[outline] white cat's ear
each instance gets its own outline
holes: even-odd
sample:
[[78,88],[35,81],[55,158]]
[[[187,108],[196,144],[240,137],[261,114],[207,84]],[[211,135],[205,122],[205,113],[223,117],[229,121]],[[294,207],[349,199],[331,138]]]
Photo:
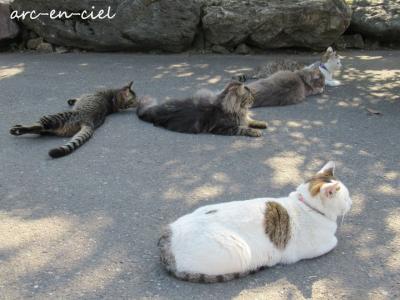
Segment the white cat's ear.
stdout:
[[327,173],[328,175],[333,176],[334,176],[335,170],[335,163],[336,162],[331,161],[327,162],[317,174]]
[[321,196],[322,196],[328,199],[331,198],[333,198],[340,189],[340,187],[339,182],[334,182],[330,183],[326,183],[321,186],[320,192]]
[[331,46],[327,48],[326,53],[333,53],[334,52],[332,47]]

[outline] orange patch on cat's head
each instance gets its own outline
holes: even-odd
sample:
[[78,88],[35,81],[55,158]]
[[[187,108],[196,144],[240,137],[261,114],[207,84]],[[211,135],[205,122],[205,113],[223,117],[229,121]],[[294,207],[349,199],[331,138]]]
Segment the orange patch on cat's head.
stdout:
[[327,183],[331,183],[334,180],[336,180],[333,173],[333,167],[332,169],[328,169],[323,172],[317,174],[312,177],[308,180],[307,179],[307,183],[309,183],[309,190],[310,194],[314,197],[320,193],[321,189],[322,186]]

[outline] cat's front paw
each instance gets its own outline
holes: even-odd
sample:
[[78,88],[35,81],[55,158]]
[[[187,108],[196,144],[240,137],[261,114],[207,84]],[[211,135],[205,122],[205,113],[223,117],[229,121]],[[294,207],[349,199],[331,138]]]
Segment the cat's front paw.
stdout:
[[337,86],[341,85],[341,82],[337,80],[330,80],[332,81],[327,81],[326,84],[328,86]]
[[24,126],[21,125],[17,125],[13,126],[10,130],[10,134],[15,135],[15,136],[22,135],[23,133],[22,127]]
[[264,129],[266,129],[268,127],[267,122],[263,121],[259,121],[261,122],[257,123],[257,128]]
[[261,137],[262,135],[262,131],[257,129],[248,129],[246,133],[247,136],[254,137]]
[[251,120],[248,122],[248,126],[251,128],[262,129],[266,129],[268,127],[267,122],[263,121],[253,120]]

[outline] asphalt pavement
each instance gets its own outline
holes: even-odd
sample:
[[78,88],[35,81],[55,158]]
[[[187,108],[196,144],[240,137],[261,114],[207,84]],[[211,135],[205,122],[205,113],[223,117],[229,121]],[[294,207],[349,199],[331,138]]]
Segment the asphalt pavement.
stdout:
[[[310,97],[303,103],[292,106],[254,109],[254,118],[268,121],[269,127],[260,138],[181,134],[154,127],[137,119],[134,110],[111,115],[95,133],[92,139],[70,156],[55,160],[47,155],[48,150],[68,140],[59,137],[11,136],[8,132],[11,125],[34,122],[42,115],[69,109],[65,100],[102,87],[121,86],[133,79],[137,95],[149,94],[160,99],[188,96],[199,88],[221,89],[234,74],[282,56],[312,62],[319,58],[311,53],[295,55],[273,53],[265,56],[107,54],[85,53],[60,54],[10,53],[0,55],[0,299],[288,299],[394,299],[400,296],[400,51],[349,51],[342,53],[344,69],[338,77],[344,84],[339,87],[331,87],[322,95]],[[160,265],[157,242],[162,226],[202,205],[242,199],[285,196],[329,159],[337,161],[337,176],[349,187],[354,205],[337,231],[338,247],[323,257],[284,266],[277,266],[239,280],[209,285],[183,282],[169,276]]]

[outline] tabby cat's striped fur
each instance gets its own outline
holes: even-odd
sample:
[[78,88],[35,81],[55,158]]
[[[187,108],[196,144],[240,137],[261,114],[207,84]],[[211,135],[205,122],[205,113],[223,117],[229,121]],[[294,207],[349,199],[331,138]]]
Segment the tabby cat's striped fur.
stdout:
[[49,155],[54,158],[62,157],[71,153],[86,142],[93,134],[95,129],[103,124],[107,115],[115,112],[137,106],[137,98],[135,92],[131,89],[132,81],[128,85],[120,89],[110,89],[99,91],[93,94],[84,95],[77,99],[72,99],[68,100],[68,104],[72,106],[72,110],[63,112],[56,114],[43,116],[38,122],[28,126],[20,125],[16,125],[9,130],[12,135],[34,134],[49,135],[55,135],[65,137],[73,136],[70,141],[64,145],[50,150]]
[[306,66],[294,60],[284,59],[278,59],[278,60],[259,66],[253,71],[246,72],[232,77],[232,79],[237,80],[241,82],[245,82],[249,80],[259,79],[263,78],[267,78],[272,75],[280,71],[294,71],[302,69]]

